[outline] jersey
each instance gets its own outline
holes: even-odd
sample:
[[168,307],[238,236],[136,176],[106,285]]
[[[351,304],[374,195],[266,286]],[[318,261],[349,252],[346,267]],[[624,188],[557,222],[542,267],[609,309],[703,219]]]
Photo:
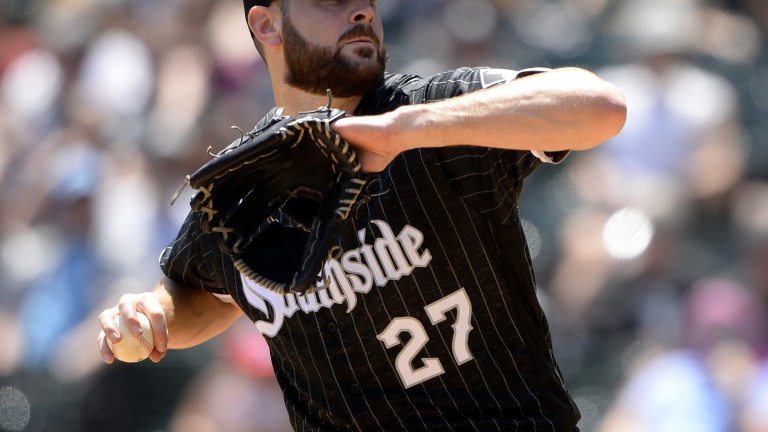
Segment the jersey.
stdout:
[[[161,267],[167,276],[191,289],[204,289],[234,300],[268,340],[275,373],[295,430],[469,430],[574,431],[580,415],[567,391],[553,354],[547,321],[537,299],[532,265],[519,215],[518,202],[525,178],[544,160],[557,162],[566,152],[536,156],[531,152],[464,146],[433,149],[419,148],[400,154],[382,173],[368,175],[367,183],[343,230],[343,253],[323,265],[330,284],[314,293],[278,295],[241,276],[216,245],[216,238],[202,233],[199,216],[191,212],[175,241],[161,254]],[[369,115],[387,112],[403,105],[435,102],[495,85],[523,75],[515,71],[464,67],[427,78],[409,75],[387,74],[381,87],[364,96],[355,115]],[[274,109],[259,125],[267,125],[278,113]]]

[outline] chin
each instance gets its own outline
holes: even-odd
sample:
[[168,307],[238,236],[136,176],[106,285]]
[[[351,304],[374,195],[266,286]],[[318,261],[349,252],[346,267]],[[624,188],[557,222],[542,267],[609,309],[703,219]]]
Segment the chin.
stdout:
[[369,44],[357,44],[355,45],[349,45],[343,48],[340,54],[350,62],[357,62],[376,61],[379,54],[377,49],[373,46]]
[[356,57],[372,61],[376,61],[377,54],[377,50],[370,46],[362,46],[353,48],[353,53]]

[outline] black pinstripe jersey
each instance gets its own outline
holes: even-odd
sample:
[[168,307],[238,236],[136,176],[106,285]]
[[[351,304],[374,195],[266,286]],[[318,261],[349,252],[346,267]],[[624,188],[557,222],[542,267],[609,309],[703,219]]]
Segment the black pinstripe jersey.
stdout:
[[[199,288],[231,296],[267,338],[292,425],[298,430],[489,430],[574,431],[580,415],[565,388],[552,351],[547,322],[536,298],[534,276],[516,204],[526,178],[541,162],[530,152],[463,146],[434,149],[417,149],[400,154],[384,172],[370,176],[359,205],[355,207],[345,228],[343,255],[324,264],[331,286],[310,295],[277,295],[241,278],[229,259],[218,250],[214,238],[200,233],[198,215],[189,215],[177,239],[162,253],[161,265],[166,275],[192,289]],[[466,67],[427,78],[387,74],[383,85],[362,98],[357,115],[382,113],[403,105],[443,100],[517,77],[516,71]],[[267,124],[274,111],[260,123]]]

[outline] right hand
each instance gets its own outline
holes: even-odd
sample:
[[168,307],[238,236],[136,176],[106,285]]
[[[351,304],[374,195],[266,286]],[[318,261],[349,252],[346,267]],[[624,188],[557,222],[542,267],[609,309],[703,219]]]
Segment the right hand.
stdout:
[[168,331],[165,311],[155,296],[150,292],[136,294],[126,294],[122,296],[116,306],[102,311],[99,316],[99,321],[101,328],[97,341],[101,358],[105,363],[110,364],[114,362],[115,358],[107,343],[107,337],[114,343],[118,342],[122,337],[114,325],[115,318],[118,314],[135,336],[140,336],[142,331],[140,324],[136,316],[137,311],[143,313],[149,318],[152,328],[155,347],[149,357],[153,362],[157,363],[166,355],[168,344]]
[[333,123],[332,128],[336,132],[354,147],[364,172],[379,172],[385,169],[400,152],[396,148],[395,133],[397,124],[395,115],[391,112],[379,115],[369,116],[348,116],[340,119]]

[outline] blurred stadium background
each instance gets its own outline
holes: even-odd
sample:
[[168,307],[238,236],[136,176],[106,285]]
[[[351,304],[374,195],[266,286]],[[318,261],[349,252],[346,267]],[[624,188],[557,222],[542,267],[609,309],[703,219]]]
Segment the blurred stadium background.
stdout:
[[[628,125],[620,136],[596,150],[571,155],[560,167],[542,167],[529,181],[521,207],[537,273],[541,299],[548,312],[558,359],[583,415],[583,431],[768,431],[768,122],[768,3],[764,0],[379,0],[393,71],[427,74],[465,64],[510,68],[576,65],[592,69],[625,89],[629,105]],[[230,125],[250,128],[273,104],[266,70],[251,43],[237,0],[4,0],[0,6],[0,431],[229,431],[286,430],[285,416],[262,339],[247,322],[200,348],[171,352],[161,364],[102,366],[95,347],[98,311],[116,302],[119,293],[147,291],[160,275],[156,255],[176,234],[186,206],[165,204],[182,178],[207,158],[206,147],[220,148],[234,138]]]

